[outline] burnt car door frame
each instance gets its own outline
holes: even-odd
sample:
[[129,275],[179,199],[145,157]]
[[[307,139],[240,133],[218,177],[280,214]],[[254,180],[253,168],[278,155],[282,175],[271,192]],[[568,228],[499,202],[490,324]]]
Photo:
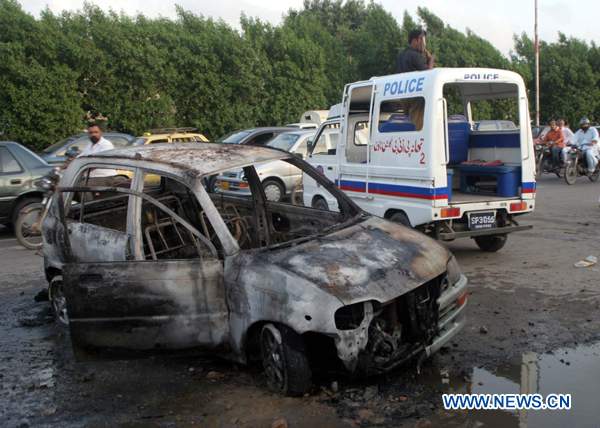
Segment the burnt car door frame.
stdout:
[[[63,268],[63,273],[73,348],[78,360],[93,360],[111,350],[110,355],[130,357],[136,351],[153,351],[170,352],[178,350],[198,350],[228,347],[229,328],[227,307],[225,300],[223,281],[223,261],[219,260],[216,249],[212,243],[183,218],[155,199],[136,189],[143,189],[144,178],[147,173],[157,173],[174,179],[187,186],[202,206],[202,193],[200,180],[194,180],[191,186],[173,174],[163,171],[153,171],[134,167],[133,189],[98,187],[64,187],[58,189],[62,225],[67,226],[62,194],[85,191],[106,192],[129,195],[127,231],[133,238],[133,260],[112,262],[78,262],[73,259],[72,251],[64,252],[70,254],[69,261]],[[167,214],[189,231],[207,247],[213,255],[211,260],[186,259],[176,260],[146,260],[140,251],[141,229],[141,201],[147,201]]]

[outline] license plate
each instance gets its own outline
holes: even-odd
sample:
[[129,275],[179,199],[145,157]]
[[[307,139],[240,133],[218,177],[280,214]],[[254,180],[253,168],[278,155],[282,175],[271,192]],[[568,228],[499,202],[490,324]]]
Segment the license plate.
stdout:
[[221,189],[227,191],[229,190],[229,184],[231,183],[227,182],[221,181]]
[[474,230],[489,229],[495,228],[495,212],[485,212],[481,213],[474,213],[470,214],[470,218],[469,222],[470,230]]

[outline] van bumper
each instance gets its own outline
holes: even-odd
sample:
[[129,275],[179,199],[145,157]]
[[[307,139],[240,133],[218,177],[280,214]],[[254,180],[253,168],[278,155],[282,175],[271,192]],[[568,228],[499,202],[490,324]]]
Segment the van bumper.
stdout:
[[514,232],[529,230],[533,228],[533,225],[521,225],[519,226],[511,226],[489,229],[469,231],[451,232],[446,232],[438,233],[437,238],[440,240],[447,240],[461,238],[484,236],[502,235]]

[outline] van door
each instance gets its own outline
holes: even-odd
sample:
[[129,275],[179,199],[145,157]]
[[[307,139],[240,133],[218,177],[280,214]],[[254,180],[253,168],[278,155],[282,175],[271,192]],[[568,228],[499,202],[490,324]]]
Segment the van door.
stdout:
[[[373,83],[352,87],[351,86],[345,107],[346,119],[342,135],[342,142],[343,152],[340,158],[340,170],[339,187],[364,208],[364,203],[374,199],[368,193],[368,174],[369,170],[371,133],[373,94]],[[354,114],[355,111],[360,113]]]
[[[181,192],[175,197],[165,186],[165,177],[161,177],[162,190],[144,189],[143,193],[128,189],[114,189],[120,194],[129,195],[128,223],[127,234],[133,242],[131,255],[125,259],[116,258],[112,260],[87,253],[85,262],[73,258],[63,269],[64,288],[73,346],[77,361],[94,359],[106,353],[118,356],[129,356],[137,352],[166,351],[211,349],[226,346],[229,328],[223,281],[223,265],[213,244],[184,218],[174,212],[189,213],[192,206],[196,207],[197,219],[201,211],[192,191],[187,192],[190,200],[182,201],[186,192]],[[156,199],[147,193],[158,195]]]
[[[338,167],[340,147],[339,145],[340,135],[339,120],[325,122],[315,136],[306,160],[323,175],[339,186]],[[331,211],[337,210],[337,201],[312,178],[308,174],[303,174],[304,204],[306,206],[316,207],[319,200],[322,199],[326,201]]]

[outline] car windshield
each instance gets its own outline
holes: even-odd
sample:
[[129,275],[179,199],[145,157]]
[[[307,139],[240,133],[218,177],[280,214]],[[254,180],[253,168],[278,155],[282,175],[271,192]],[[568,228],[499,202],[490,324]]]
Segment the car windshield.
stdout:
[[43,150],[43,153],[51,153],[67,144],[71,143],[72,142],[79,137],[69,137],[54,144],[47,148]]
[[537,138],[540,134],[544,128],[543,126],[536,126],[532,128],[532,136],[533,138]]
[[236,143],[238,143],[251,133],[251,131],[234,131],[234,132],[227,134],[224,136],[218,139],[217,142],[230,143],[238,144]]
[[126,144],[126,146],[140,146],[145,144],[148,139],[146,138],[137,138]]
[[289,152],[292,148],[295,142],[300,138],[300,134],[290,133],[285,133],[277,136],[270,140],[267,144],[267,146],[284,150]]

